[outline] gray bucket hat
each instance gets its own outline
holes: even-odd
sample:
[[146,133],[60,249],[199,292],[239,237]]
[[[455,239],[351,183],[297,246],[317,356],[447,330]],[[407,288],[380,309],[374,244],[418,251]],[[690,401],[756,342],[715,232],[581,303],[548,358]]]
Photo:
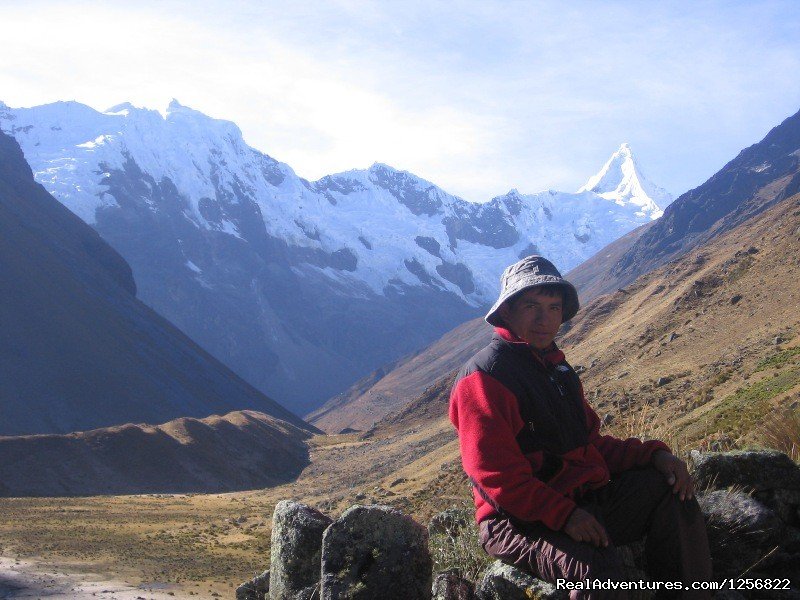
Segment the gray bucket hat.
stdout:
[[545,285],[556,284],[562,287],[564,293],[562,322],[566,322],[575,316],[579,308],[579,303],[577,290],[571,283],[564,279],[554,265],[542,256],[534,255],[524,258],[506,268],[501,277],[501,290],[499,298],[486,315],[485,320],[492,325],[501,325],[502,321],[497,313],[501,305],[514,295],[531,288]]

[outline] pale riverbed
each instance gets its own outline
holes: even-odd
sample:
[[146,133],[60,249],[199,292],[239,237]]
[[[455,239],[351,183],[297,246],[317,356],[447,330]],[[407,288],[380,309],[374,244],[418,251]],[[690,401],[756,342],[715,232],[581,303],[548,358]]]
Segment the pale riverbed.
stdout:
[[202,592],[191,595],[175,586],[155,583],[136,586],[120,581],[110,580],[94,573],[68,573],[31,560],[16,559],[8,557],[0,557],[0,599],[11,599],[84,600],[182,600],[203,598]]

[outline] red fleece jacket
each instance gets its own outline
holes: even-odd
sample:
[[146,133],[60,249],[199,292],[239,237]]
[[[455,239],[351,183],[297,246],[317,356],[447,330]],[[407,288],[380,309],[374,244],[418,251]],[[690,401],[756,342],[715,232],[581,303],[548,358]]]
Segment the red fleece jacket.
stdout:
[[[587,402],[581,388],[582,403],[589,432],[588,445],[574,449],[562,456],[564,467],[546,483],[535,477],[543,462],[542,451],[524,455],[515,438],[524,426],[515,395],[496,379],[480,370],[458,380],[451,393],[449,416],[458,433],[464,470],[503,511],[522,521],[540,521],[555,531],[561,529],[576,506],[575,494],[606,485],[610,476],[634,467],[648,465],[655,450],[670,449],[660,440],[643,442],[636,438],[623,440],[607,435],[599,435],[600,419]],[[475,489],[476,520],[480,521],[497,512]],[[556,349],[543,356],[549,363],[556,364],[564,360],[563,352]],[[496,328],[498,334],[509,342],[523,343],[506,329]],[[542,360],[532,348],[530,360]]]

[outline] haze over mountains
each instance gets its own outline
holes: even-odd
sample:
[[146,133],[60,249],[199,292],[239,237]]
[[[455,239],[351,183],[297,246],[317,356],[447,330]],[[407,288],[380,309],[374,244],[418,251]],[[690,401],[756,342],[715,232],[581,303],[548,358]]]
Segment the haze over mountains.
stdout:
[[301,413],[312,409],[365,374],[426,345],[451,328],[481,313],[496,295],[498,275],[504,265],[534,251],[550,255],[563,270],[575,266],[618,237],[658,216],[669,197],[643,177],[626,145],[577,194],[549,191],[528,195],[513,190],[484,204],[468,203],[407,172],[379,164],[309,182],[297,176],[289,166],[247,146],[235,124],[210,118],[173,101],[165,116],[124,103],[102,113],[75,102],[63,102],[27,109],[0,108],[0,127],[17,138],[37,178],[59,201],[97,230],[131,265],[140,298],[256,387]]
[[16,141],[0,131],[0,321],[2,325],[0,355],[0,435],[67,432],[132,422],[159,423],[179,417],[204,417],[247,408],[261,411],[307,432],[314,430],[299,418],[253,388],[135,297],[136,290],[129,266],[99,235],[54,199],[35,181]]

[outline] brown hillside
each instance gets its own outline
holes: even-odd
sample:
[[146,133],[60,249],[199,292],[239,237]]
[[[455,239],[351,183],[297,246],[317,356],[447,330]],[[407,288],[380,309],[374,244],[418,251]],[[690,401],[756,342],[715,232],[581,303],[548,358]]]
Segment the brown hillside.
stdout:
[[202,419],[180,418],[161,425],[130,424],[75,433],[0,437],[0,496],[60,496],[170,492],[208,492],[241,490],[274,485],[291,480],[308,464],[308,451],[304,441],[312,434],[282,420],[254,411],[238,411],[222,416],[215,415]]
[[[727,444],[745,445],[759,437],[758,424],[770,415],[795,406],[800,398],[800,254],[800,195],[796,195],[685,257],[656,270],[616,293],[599,297],[582,308],[569,331],[558,340],[572,364],[586,369],[581,377],[591,401],[601,414],[626,422],[626,427],[637,428],[630,420],[634,414],[653,431],[665,431],[682,443],[703,443],[724,438]],[[451,374],[401,411],[385,420],[387,425],[415,424],[446,413]]]
[[345,392],[328,401],[323,407],[305,417],[308,422],[330,433],[337,433],[347,428],[355,430],[366,430],[386,416],[402,407],[440,379],[442,375],[457,369],[473,354],[487,343],[491,335],[491,328],[481,319],[475,319],[457,327],[423,350],[361,380]]
[[650,427],[669,428],[680,443],[709,442],[721,437],[728,444],[746,444],[759,437],[758,423],[800,399],[800,362],[797,351],[800,320],[800,196],[794,195],[686,256],[640,278],[627,288],[592,301],[575,320],[575,324],[561,342],[573,363],[587,367],[582,378],[600,412],[623,415],[649,405],[647,419]]

